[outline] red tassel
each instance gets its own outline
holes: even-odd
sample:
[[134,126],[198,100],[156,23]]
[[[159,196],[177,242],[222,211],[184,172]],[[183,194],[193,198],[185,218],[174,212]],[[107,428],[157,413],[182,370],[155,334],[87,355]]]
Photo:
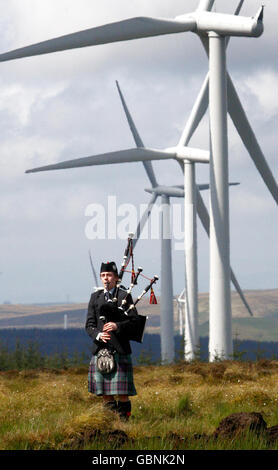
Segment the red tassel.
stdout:
[[150,300],[150,304],[157,304],[157,300],[153,290],[151,287]]
[[131,282],[133,285],[135,278],[135,273],[134,269],[132,269],[131,278]]

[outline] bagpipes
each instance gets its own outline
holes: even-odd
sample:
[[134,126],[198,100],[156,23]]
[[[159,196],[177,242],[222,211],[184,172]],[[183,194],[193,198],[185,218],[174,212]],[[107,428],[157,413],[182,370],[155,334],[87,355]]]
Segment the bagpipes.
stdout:
[[[143,268],[138,267],[136,274],[134,268],[133,243],[133,238],[134,234],[130,233],[128,237],[126,249],[125,250],[117,284],[112,302],[117,305],[120,286],[125,272],[131,272],[131,280],[129,288],[126,290],[126,294],[120,305],[118,308],[119,314],[122,313],[126,317],[131,311],[135,309],[137,304],[146,293],[150,290],[150,304],[158,304],[152,287],[159,278],[156,275],[151,279],[142,274]],[[129,339],[137,342],[142,343],[143,339],[147,317],[139,314],[136,317],[136,330],[132,331],[129,336]],[[133,288],[137,283],[139,276],[141,276],[149,280],[149,283],[138,297],[134,303],[128,306],[128,296],[130,295]],[[127,267],[131,259],[132,267],[131,271],[127,271]]]

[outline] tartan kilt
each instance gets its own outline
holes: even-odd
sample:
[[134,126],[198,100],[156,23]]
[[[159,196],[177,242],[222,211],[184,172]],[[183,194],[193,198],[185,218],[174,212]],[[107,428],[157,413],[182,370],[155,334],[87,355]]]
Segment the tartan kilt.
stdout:
[[116,365],[114,371],[108,374],[103,374],[96,369],[96,362],[97,356],[93,355],[89,365],[88,380],[88,391],[97,395],[127,395],[132,396],[137,394],[133,380],[133,371],[131,355],[123,355],[116,353],[114,356]]

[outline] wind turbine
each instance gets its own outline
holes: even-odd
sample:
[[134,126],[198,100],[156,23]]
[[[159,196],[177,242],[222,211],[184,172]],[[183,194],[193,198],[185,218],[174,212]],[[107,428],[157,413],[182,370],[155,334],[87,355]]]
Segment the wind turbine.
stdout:
[[[138,225],[136,233],[136,241],[138,241],[145,222],[150,215],[153,207],[157,198],[161,197],[161,229],[160,233],[161,243],[161,274],[160,278],[161,284],[160,307],[160,324],[161,346],[161,357],[163,363],[173,362],[174,358],[174,330],[173,291],[172,260],[172,246],[170,214],[170,198],[176,197],[184,199],[184,190],[178,187],[164,186],[158,185],[146,190],[152,194],[150,202]],[[186,335],[185,342],[188,350],[185,351],[185,357],[189,360],[188,354],[192,355],[191,360],[195,351],[192,347],[194,339],[194,344],[199,341],[197,328],[196,331],[196,338],[192,338],[192,330],[188,316],[187,318],[185,334]],[[203,190],[209,188],[209,185],[199,185]],[[199,321],[196,318],[196,323]]]
[[[192,13],[179,16],[172,20],[156,18],[133,18],[71,34],[22,48],[0,55],[0,61],[4,61],[36,55],[76,48],[127,40],[189,31],[197,33],[209,47],[209,91],[211,142],[210,184],[211,188],[210,260],[210,361],[220,357],[227,358],[232,354],[231,308],[230,283],[229,218],[228,175],[228,155],[227,112],[228,110],[236,127],[258,170],[277,203],[278,201],[278,187],[249,124],[226,68],[226,38],[231,36],[258,37],[263,33],[263,6],[253,18],[210,12],[215,0],[201,0],[196,10]],[[127,155],[123,153],[111,154],[114,160],[126,161]],[[140,150],[142,160],[147,160],[151,153]],[[181,154],[178,148],[173,158],[180,158]],[[133,152],[132,156],[139,156],[139,152]],[[227,101],[227,91],[229,98],[229,105]]]
[[[165,248],[162,247],[162,263],[166,268],[167,276],[162,268],[161,272],[161,296],[162,294],[161,304],[165,305],[164,311],[161,315],[161,324],[165,318],[165,325],[162,331],[162,343],[169,346],[161,349],[163,358],[163,351],[172,351],[173,347],[169,333],[173,331],[169,318],[173,315],[173,305],[172,300],[173,296],[171,254],[171,241],[168,241],[169,247],[162,238],[162,244],[164,241]],[[135,245],[156,201],[159,195],[165,197],[164,203],[166,214],[170,211],[167,205],[169,202],[169,197],[185,197],[184,185],[178,186],[159,186],[155,176],[151,161],[143,162],[152,187],[153,188],[145,190],[153,195],[149,204],[138,225],[136,233]],[[196,310],[192,311],[192,307],[188,305],[188,292],[186,286],[178,300],[178,309],[182,301],[185,305],[185,358],[194,358],[194,352],[192,346],[191,324],[193,315],[198,318],[198,308],[196,305]],[[136,127],[118,83],[116,80],[117,87],[126,117],[131,131],[137,147],[145,147]],[[209,184],[199,184],[195,186],[198,191],[198,202],[197,211],[203,225],[209,237],[209,217],[199,191],[209,189]],[[200,102],[200,97],[198,96],[181,137],[180,142],[182,144],[184,140],[187,145],[188,136],[192,134],[192,128],[197,127],[196,116],[196,111]],[[249,314],[253,316],[252,311],[248,303],[232,270],[231,271],[231,279],[239,295]],[[165,229],[166,234],[170,233],[169,222]],[[229,183],[230,186],[240,184],[238,183]],[[187,276],[184,283],[187,287]],[[170,217],[166,216],[166,223]],[[193,287],[197,290],[197,286],[193,284]],[[193,298],[194,294],[193,292],[190,297]],[[196,340],[199,341],[198,334]],[[163,286],[165,286],[165,293],[164,291]],[[169,292],[166,296],[167,289]],[[178,314],[181,315],[180,309]],[[202,88],[200,93],[202,96]],[[192,312],[191,318],[190,311]],[[168,336],[166,337],[168,331]]]
[[[174,348],[174,322],[173,297],[172,255],[170,217],[170,197],[180,197],[184,198],[184,190],[176,187],[158,185],[152,165],[151,161],[143,162],[146,172],[152,186],[152,188],[148,190],[152,195],[150,202],[138,225],[134,242],[134,248],[147,219],[150,215],[157,198],[161,197],[161,205],[162,209],[161,220],[161,274],[160,319],[161,353],[162,363],[173,362],[175,353]],[[192,359],[194,356],[198,341],[197,322],[197,312],[195,309],[190,322],[189,315],[185,334],[189,337],[185,339],[186,349],[185,354],[189,354]],[[127,120],[137,148],[144,148],[144,145],[127,106],[119,85],[116,80],[117,87]],[[192,273],[191,265],[187,264],[185,257],[186,271],[186,279]],[[201,189],[208,189],[210,185],[203,185]],[[189,230],[195,220],[190,219]],[[197,280],[191,287],[197,289]],[[193,320],[195,324],[195,329],[190,325]],[[196,259],[191,259],[191,262],[197,262]],[[189,227],[185,225],[185,231]],[[195,273],[197,268],[193,267]],[[191,270],[188,272],[189,266]]]
[[186,313],[186,308],[187,308],[186,304],[186,300],[185,287],[176,299],[178,312],[179,326],[179,332],[181,336],[183,335],[184,331],[185,322],[184,321]]

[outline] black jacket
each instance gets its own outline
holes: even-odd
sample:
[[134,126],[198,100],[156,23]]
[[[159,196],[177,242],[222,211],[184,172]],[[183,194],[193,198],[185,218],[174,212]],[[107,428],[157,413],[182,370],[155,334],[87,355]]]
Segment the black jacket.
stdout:
[[[92,353],[96,354],[101,348],[106,347],[114,348],[119,354],[131,354],[131,349],[129,340],[136,329],[138,314],[136,309],[132,309],[127,315],[118,309],[117,305],[111,302],[107,302],[104,297],[104,290],[100,290],[92,293],[89,303],[86,323],[85,327],[86,331],[93,341]],[[99,318],[104,315],[106,322],[112,321],[117,324],[117,331],[110,332],[111,338],[110,342],[105,343],[96,339],[97,335],[101,332],[104,324],[104,321]],[[118,305],[119,307],[126,296],[126,291],[120,287],[118,298]],[[128,293],[127,300],[127,307],[133,303],[132,296]]]

